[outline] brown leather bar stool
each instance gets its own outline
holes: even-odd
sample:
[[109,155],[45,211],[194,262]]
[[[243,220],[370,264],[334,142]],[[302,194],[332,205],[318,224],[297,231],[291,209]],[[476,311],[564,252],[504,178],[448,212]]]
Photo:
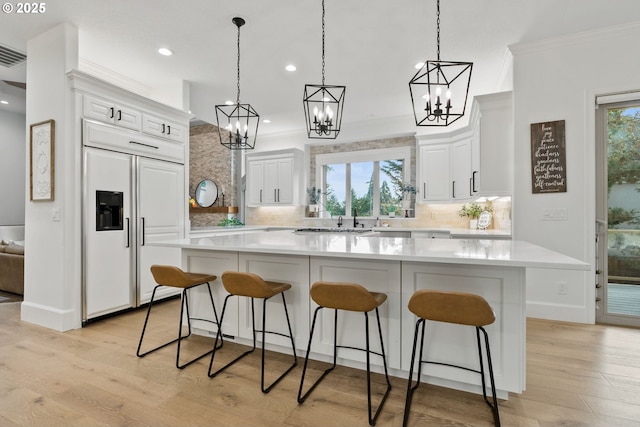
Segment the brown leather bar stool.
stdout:
[[[292,330],[285,298],[285,291],[291,288],[291,284],[264,280],[256,274],[241,272],[225,271],[222,275],[223,285],[229,294],[225,298],[220,320],[222,324],[229,298],[233,296],[242,296],[251,298],[252,321],[253,331],[253,347],[240,355],[230,362],[213,372],[212,370],[217,349],[218,340],[223,338],[219,327],[209,365],[208,376],[212,378],[255,350],[256,346],[256,332],[261,332],[262,336],[261,375],[261,389],[263,393],[267,393],[291,371],[297,364],[297,358]],[[293,364],[265,389],[265,333],[278,335],[290,338],[293,355]],[[288,327],[288,334],[266,330],[266,304],[267,300],[279,294],[282,296],[283,305]],[[256,331],[254,302],[256,298],[263,299],[262,329]]]
[[[178,267],[166,265],[152,265],[150,269],[153,276],[157,284],[153,290],[151,299],[149,304],[136,355],[141,357],[167,346],[177,341],[176,367],[182,369],[209,354],[211,350],[181,365],[180,362],[180,347],[181,341],[191,335],[191,320],[194,319],[210,322],[218,325],[219,331],[221,323],[219,322],[217,313],[211,290],[210,283],[216,280],[218,276],[206,274],[185,272]],[[142,344],[157,289],[162,286],[182,288],[180,316],[178,326],[178,338],[165,343],[143,353],[141,353]],[[215,320],[198,318],[192,318],[189,313],[188,290],[201,285],[206,285],[208,290]],[[182,336],[182,321],[185,308],[188,331],[187,335]]]
[[[359,284],[344,282],[328,282],[318,281],[313,284],[310,290],[311,297],[318,306],[315,310],[311,328],[308,346],[298,394],[298,402],[303,403],[309,395],[324,378],[330,372],[336,367],[337,348],[345,348],[366,352],[367,390],[369,425],[374,425],[391,389],[391,385],[388,374],[378,307],[386,301],[387,295],[383,293],[371,292]],[[333,365],[325,371],[308,390],[304,395],[302,394],[304,381],[318,312],[324,308],[334,309],[334,340]],[[364,313],[365,323],[366,349],[351,347],[337,344],[338,310],[344,310]],[[385,392],[374,415],[372,416],[370,353],[382,357],[387,385]],[[380,342],[381,352],[379,353],[370,350],[368,313],[375,310]]]
[[[485,299],[478,295],[467,293],[438,291],[434,290],[417,290],[412,296],[408,304],[408,309],[418,317],[415,328],[412,355],[408,380],[403,426],[407,426],[413,394],[420,384],[422,364],[428,363],[458,368],[477,373],[481,376],[483,396],[485,401],[492,411],[495,425],[499,427],[500,422],[488,335],[484,327],[495,322],[495,313]],[[466,367],[422,359],[424,345],[425,325],[425,320],[472,326],[476,328],[477,344],[480,368],[477,370]],[[480,332],[483,333],[493,401],[487,399],[485,373],[482,351]],[[417,378],[417,382],[412,387],[412,380],[418,337],[421,333]]]

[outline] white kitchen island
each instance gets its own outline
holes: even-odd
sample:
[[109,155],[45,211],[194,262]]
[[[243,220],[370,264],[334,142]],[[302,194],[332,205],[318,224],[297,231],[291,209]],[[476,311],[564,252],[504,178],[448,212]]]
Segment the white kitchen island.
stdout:
[[[253,272],[268,280],[285,281],[294,285],[286,294],[297,349],[301,357],[305,354],[311,320],[315,306],[309,295],[310,285],[317,280],[357,282],[373,291],[386,292],[388,301],[380,307],[385,349],[391,374],[405,379],[408,372],[416,317],[407,308],[408,300],[417,289],[436,289],[477,293],[484,297],[496,311],[496,322],[486,328],[490,336],[498,397],[507,398],[509,392],[522,393],[526,384],[526,337],[525,270],[530,267],[556,269],[589,270],[589,264],[526,242],[506,240],[404,238],[353,235],[346,233],[324,234],[297,234],[291,230],[257,232],[250,232],[156,242],[148,244],[182,248],[182,268],[188,271],[220,275],[227,270]],[[430,344],[428,358],[477,368],[477,353],[473,328],[444,324],[430,324],[426,330]],[[249,301],[232,298],[225,314],[223,333],[235,342],[250,345],[252,334]],[[480,382],[477,374],[436,365],[426,365],[423,371],[427,382],[474,392],[480,392]],[[333,316],[331,310],[321,310],[322,316],[312,347],[312,358],[329,361],[332,350]],[[350,346],[364,347],[364,317],[361,313],[340,313],[339,341],[344,338]],[[269,329],[286,331],[286,325],[280,300],[269,301]],[[364,353],[351,350],[339,350],[339,364],[360,368],[364,367]],[[201,293],[190,299],[195,306],[192,313],[205,316],[206,310],[205,293]],[[287,344],[284,338],[275,335],[267,338],[269,349],[286,351]],[[221,306],[226,293],[219,278],[214,289],[217,306]],[[203,322],[195,324],[197,333],[212,334],[216,327]],[[256,321],[260,327],[261,305],[256,303]],[[374,369],[381,371],[382,362],[373,356]],[[375,336],[372,340],[372,349],[378,345]]]

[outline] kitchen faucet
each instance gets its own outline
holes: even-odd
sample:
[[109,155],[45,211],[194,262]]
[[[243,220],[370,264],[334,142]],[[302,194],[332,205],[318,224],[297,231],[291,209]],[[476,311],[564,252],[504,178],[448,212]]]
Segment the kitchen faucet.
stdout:
[[355,207],[353,210],[353,227],[356,228],[359,223],[357,220],[357,211]]
[[340,215],[338,219],[337,227],[341,227],[343,222],[342,223],[343,219],[341,215]]

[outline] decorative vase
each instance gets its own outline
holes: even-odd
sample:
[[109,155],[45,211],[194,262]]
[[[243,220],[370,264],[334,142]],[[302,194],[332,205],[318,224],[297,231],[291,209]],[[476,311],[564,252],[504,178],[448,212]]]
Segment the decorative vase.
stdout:
[[477,229],[478,220],[476,219],[470,219],[469,225],[470,229]]

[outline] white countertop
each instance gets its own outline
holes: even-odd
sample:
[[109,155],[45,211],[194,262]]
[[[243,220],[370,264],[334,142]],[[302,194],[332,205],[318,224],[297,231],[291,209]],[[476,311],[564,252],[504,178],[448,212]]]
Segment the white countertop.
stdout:
[[245,229],[251,232],[227,233],[212,236],[150,242],[147,245],[219,251],[229,251],[312,256],[336,256],[350,258],[391,260],[516,267],[552,268],[578,270],[589,270],[590,264],[524,241],[485,239],[439,239],[368,236],[358,236],[339,234],[295,234],[292,230],[272,231],[263,231],[255,229]]

